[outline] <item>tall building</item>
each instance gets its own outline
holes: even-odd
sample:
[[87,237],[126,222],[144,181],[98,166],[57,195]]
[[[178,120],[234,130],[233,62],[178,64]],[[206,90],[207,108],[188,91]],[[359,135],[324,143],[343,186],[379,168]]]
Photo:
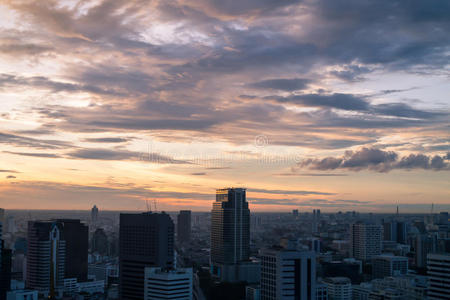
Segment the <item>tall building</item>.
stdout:
[[427,255],[436,251],[437,244],[437,240],[435,236],[424,234],[420,235],[418,235],[415,240],[415,263],[416,267],[422,268],[426,268],[427,262]]
[[187,242],[189,242],[191,238],[191,211],[189,210],[181,210],[178,215],[177,218],[177,241],[181,244]]
[[97,228],[93,234],[92,241],[92,251],[95,252],[99,253],[101,255],[107,255],[109,251],[108,252],[109,245],[108,238],[103,228]]
[[47,221],[32,221],[28,222],[28,249],[26,275],[27,287],[31,289],[35,289],[45,294],[50,293],[50,295],[63,286],[63,280],[66,278],[73,278],[79,281],[86,281],[88,269],[88,227],[79,220],[73,219],[58,219]]
[[191,268],[169,270],[161,268],[147,267],[145,270],[145,295],[144,300],[161,300],[165,299],[188,300],[192,300],[193,296],[193,274]]
[[316,300],[316,265],[314,252],[297,250],[295,241],[290,241],[283,245],[261,250],[260,254],[261,258],[261,300]]
[[91,224],[94,225],[97,223],[98,219],[98,215],[99,211],[96,205],[95,204],[91,210]]
[[427,259],[428,288],[428,299],[431,300],[446,299],[446,300],[450,299],[450,256],[449,252],[444,254],[428,254]]
[[387,277],[396,276],[406,275],[408,271],[408,258],[406,257],[390,255],[381,255],[375,256],[372,260],[372,272],[373,278],[383,278]]
[[26,273],[26,284],[28,289],[36,290],[45,295],[54,296],[57,289],[61,288],[63,284],[65,268],[66,243],[64,239],[62,228],[62,224],[52,221],[28,221],[28,251]]
[[350,231],[350,255],[354,258],[360,260],[370,260],[374,256],[381,254],[382,240],[382,228],[380,225],[368,224],[359,222],[357,223],[351,224]]
[[395,221],[385,222],[383,225],[384,232],[383,233],[383,240],[388,241],[394,241],[398,243],[402,243],[402,244],[406,242],[406,226],[405,222],[401,222],[397,221],[393,220]]
[[174,263],[174,225],[169,215],[165,213],[157,213],[148,212],[139,214],[120,214],[120,223],[119,252],[120,284],[120,299],[125,300],[140,300],[144,299],[144,283],[145,267],[151,267],[172,268]]
[[78,219],[57,219],[56,222],[62,225],[63,236],[66,244],[65,265],[65,278],[76,278],[78,282],[87,281],[88,267],[88,261],[89,239],[88,226],[83,223]]
[[12,252],[10,249],[6,249],[2,237],[2,223],[0,223],[0,300],[6,300],[7,293],[10,289],[11,283],[11,272]]
[[323,279],[323,282],[327,285],[328,297],[329,300],[351,300],[352,298],[352,285],[350,279],[346,277],[328,277]]
[[216,190],[216,200],[213,204],[211,216],[211,264],[212,274],[224,281],[239,281],[240,264],[249,261],[250,243],[250,213],[246,199],[246,190],[242,188],[226,188]]

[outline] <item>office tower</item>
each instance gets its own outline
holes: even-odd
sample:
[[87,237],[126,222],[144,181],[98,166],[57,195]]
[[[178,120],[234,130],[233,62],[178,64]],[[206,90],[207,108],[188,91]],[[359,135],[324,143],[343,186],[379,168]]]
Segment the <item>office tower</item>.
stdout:
[[144,300],[172,299],[181,300],[192,300],[193,292],[193,274],[191,268],[167,270],[163,268],[147,267],[145,270],[145,295]]
[[397,276],[406,275],[408,271],[408,258],[399,256],[387,255],[381,255],[375,256],[372,260],[372,272],[373,278],[383,278],[393,276]]
[[27,261],[26,284],[29,289],[37,290],[46,295],[54,296],[57,289],[62,287],[63,283],[65,268],[65,264],[66,244],[62,230],[62,224],[52,221],[28,221],[28,252]]
[[427,259],[428,286],[428,300],[446,299],[450,299],[450,256],[449,252],[444,254],[428,254]]
[[94,233],[92,239],[92,251],[95,252],[99,253],[101,255],[107,255],[109,246],[108,238],[103,228],[97,228]]
[[174,263],[174,225],[169,215],[165,213],[157,213],[147,212],[139,214],[120,214],[119,260],[120,278],[120,288],[119,286],[120,299],[125,300],[140,300],[144,299],[144,283],[145,267],[151,267],[172,268]]
[[0,209],[0,223],[4,224],[5,218],[5,209],[1,208]]
[[10,289],[11,283],[11,272],[12,252],[10,249],[6,249],[2,237],[2,223],[0,223],[0,300],[6,300],[7,293]]
[[362,262],[352,259],[347,259],[343,261],[339,261],[323,262],[321,263],[322,269],[322,277],[345,277],[350,278],[352,284],[359,283],[363,280],[362,275]]
[[213,204],[211,216],[211,264],[212,274],[224,281],[237,281],[239,276],[239,264],[243,262],[247,262],[249,258],[250,213],[246,199],[246,190],[242,188],[226,188],[216,190],[216,200]]
[[191,211],[189,210],[181,210],[178,215],[177,218],[177,241],[181,244],[187,242],[189,242],[191,237]]
[[99,211],[96,205],[95,204],[91,210],[91,224],[95,225],[97,223],[98,219],[98,215]]
[[313,214],[312,227],[312,233],[318,233],[318,226],[320,215],[320,210],[313,210]]
[[57,219],[56,222],[62,225],[63,236],[66,244],[65,265],[65,278],[76,278],[78,282],[87,281],[88,265],[89,235],[87,226],[77,219]]
[[289,241],[283,245],[275,246],[271,248],[261,250],[260,254],[261,258],[261,300],[316,300],[316,272],[315,253],[308,251],[297,251],[296,242]]
[[377,255],[381,255],[382,237],[382,229],[381,225],[367,224],[359,222],[357,223],[351,224],[350,231],[350,255],[354,258],[360,260],[368,260]]
[[292,212],[294,218],[297,218],[299,216],[299,212],[298,209],[294,209]]
[[418,235],[415,240],[415,248],[415,263],[416,267],[421,268],[425,268],[427,263],[427,256],[428,254],[436,251],[437,241],[436,237],[434,236],[424,234],[422,235]]
[[394,241],[398,243],[405,243],[406,241],[406,224],[403,222],[396,221],[393,221],[389,222],[385,222],[383,225],[384,229],[383,236],[383,240],[390,241]]
[[328,289],[326,284],[322,281],[318,281],[316,284],[316,300],[328,300]]
[[449,213],[447,212],[440,212],[438,219],[438,224],[447,225],[448,225],[449,221]]
[[345,277],[328,277],[323,279],[323,282],[327,285],[328,297],[329,300],[351,300],[352,298],[352,287],[350,279]]

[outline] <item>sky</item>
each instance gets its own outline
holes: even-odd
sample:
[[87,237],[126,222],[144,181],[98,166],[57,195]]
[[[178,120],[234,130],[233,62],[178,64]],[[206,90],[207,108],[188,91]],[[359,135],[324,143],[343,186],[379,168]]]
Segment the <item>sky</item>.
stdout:
[[216,188],[246,187],[251,211],[280,211],[320,209],[324,211],[394,212],[397,204],[402,212],[430,212],[432,202],[436,210],[450,210],[450,2],[446,0],[188,0],[41,1],[0,0],[0,206],[9,209],[88,209],[95,204],[102,210],[146,210],[146,203],[156,203],[156,210],[210,211]]

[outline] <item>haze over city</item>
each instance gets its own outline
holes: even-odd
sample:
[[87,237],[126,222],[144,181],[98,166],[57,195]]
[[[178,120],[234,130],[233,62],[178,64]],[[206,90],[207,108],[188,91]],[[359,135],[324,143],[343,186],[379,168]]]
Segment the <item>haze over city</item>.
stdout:
[[276,1],[265,0],[237,1],[1,1],[0,8],[0,206],[7,209],[44,209],[87,210],[96,204],[104,210],[146,211],[146,201],[157,202],[159,210],[174,211],[182,209],[209,212],[216,188],[232,186],[247,188],[251,211],[281,211],[321,209],[325,212],[356,210],[363,212],[394,212],[398,205],[404,213],[429,213],[433,202],[435,209],[450,210],[449,78],[450,6],[449,1],[338,1],[334,0]]

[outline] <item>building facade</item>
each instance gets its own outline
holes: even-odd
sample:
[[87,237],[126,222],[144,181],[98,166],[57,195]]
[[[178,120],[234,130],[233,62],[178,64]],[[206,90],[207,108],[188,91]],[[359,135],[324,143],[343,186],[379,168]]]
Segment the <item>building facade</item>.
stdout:
[[178,215],[177,218],[177,239],[178,243],[182,244],[183,243],[189,242],[191,238],[191,211],[189,210],[181,210]]
[[375,256],[381,254],[382,242],[382,228],[380,225],[361,223],[355,223],[350,225],[350,254],[353,258],[364,261],[372,259]]
[[192,300],[193,292],[193,274],[191,268],[180,269],[145,268],[145,295],[144,300],[174,299],[181,300]]
[[144,299],[144,283],[145,267],[153,267],[172,268],[174,263],[174,225],[169,215],[165,213],[154,213],[148,212],[140,214],[120,214],[120,221],[119,254],[120,299],[124,300],[140,300]]
[[327,285],[328,297],[329,300],[351,300],[352,298],[352,285],[350,279],[346,277],[328,277],[323,279],[323,282]]
[[428,288],[428,299],[431,300],[446,299],[446,300],[450,299],[450,253],[444,254],[428,254],[427,259]]
[[373,278],[381,278],[393,276],[397,276],[406,275],[408,271],[408,258],[406,257],[390,255],[381,255],[375,256],[372,260],[372,272]]

